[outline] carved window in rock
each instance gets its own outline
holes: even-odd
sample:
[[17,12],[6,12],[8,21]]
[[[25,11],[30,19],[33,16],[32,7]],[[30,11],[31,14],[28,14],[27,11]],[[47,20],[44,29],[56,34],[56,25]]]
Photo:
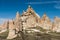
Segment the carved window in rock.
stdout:
[[14,22],[13,23],[14,25]]
[[37,24],[39,20],[38,19],[37,17],[36,20]]
[[30,13],[32,13],[31,10]]
[[7,23],[7,29],[9,29],[9,20]]

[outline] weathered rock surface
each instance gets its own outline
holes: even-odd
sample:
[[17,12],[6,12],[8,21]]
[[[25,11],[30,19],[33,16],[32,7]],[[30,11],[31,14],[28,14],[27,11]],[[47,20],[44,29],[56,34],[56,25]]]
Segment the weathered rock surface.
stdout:
[[15,32],[14,28],[15,30],[14,22],[15,21],[11,20],[9,22],[9,33],[7,39],[12,39],[16,37],[18,36],[16,35]]
[[51,22],[50,18],[45,14],[44,14],[41,19],[40,16],[34,11],[32,7],[28,6],[28,8],[25,12],[24,10],[22,15],[21,16],[19,12],[16,13],[16,18],[14,20],[10,20],[10,21],[3,23],[5,24],[0,25],[0,30],[9,29],[9,33],[7,39],[11,39],[17,36],[15,33],[17,32],[18,34],[19,31],[23,31],[25,29],[32,27],[42,27],[44,29],[53,31],[60,32],[60,18],[56,17],[55,17],[53,21],[55,22]]
[[53,27],[53,31],[55,31],[60,32],[60,18],[56,17],[54,19],[54,26],[51,27]]
[[48,17],[46,15],[45,13],[42,18],[40,23],[42,24],[40,24],[42,28],[49,30],[52,28],[52,23]]
[[22,18],[21,16],[23,23],[23,28],[24,26],[23,30],[24,29],[31,27],[36,27],[40,20],[40,16],[34,12],[34,10],[29,6],[26,12],[23,12]]

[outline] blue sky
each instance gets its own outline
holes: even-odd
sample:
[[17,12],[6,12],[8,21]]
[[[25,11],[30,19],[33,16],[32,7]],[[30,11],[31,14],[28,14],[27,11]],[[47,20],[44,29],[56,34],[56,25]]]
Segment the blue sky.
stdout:
[[60,17],[60,0],[0,0],[0,18],[1,20],[0,20],[2,23],[2,20],[7,19],[10,19],[15,18],[16,12],[19,11],[21,15],[24,9],[25,11],[28,7],[28,5],[32,5],[31,6],[35,11],[37,13],[42,17],[42,16],[45,12],[50,19],[51,19],[55,18],[53,17],[56,16]]

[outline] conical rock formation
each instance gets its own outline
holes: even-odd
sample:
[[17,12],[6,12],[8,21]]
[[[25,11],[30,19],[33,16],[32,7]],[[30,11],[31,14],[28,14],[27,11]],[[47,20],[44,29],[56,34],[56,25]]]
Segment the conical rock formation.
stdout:
[[36,27],[38,23],[39,20],[40,22],[40,16],[34,12],[34,10],[29,6],[26,12],[23,12],[24,15],[21,17],[23,22],[23,25],[24,29],[27,28],[32,27]]
[[19,11],[18,13],[17,11],[16,16],[14,23],[15,22],[16,31],[22,31],[21,19]]
[[18,36],[16,35],[15,32],[14,28],[15,30],[14,22],[15,21],[11,20],[9,22],[9,33],[7,39],[12,39],[16,37]]
[[[7,39],[11,39],[16,37],[17,35],[16,34],[23,31],[28,28],[33,27],[42,27],[42,28],[47,30],[47,31],[51,30],[52,31],[60,32],[60,18],[56,17],[55,17],[53,22],[51,22],[51,21],[47,15],[45,13],[42,17],[41,19],[40,17],[33,9],[30,5],[29,5],[27,10],[22,12],[24,13],[22,14],[21,16],[19,12],[16,13],[16,18],[14,20],[10,20],[9,23],[7,22],[2,25],[3,26],[2,29],[7,29],[5,28],[9,27],[9,33]],[[8,26],[8,24],[9,24],[9,25]],[[1,27],[1,26],[0,25],[0,27]]]
[[52,23],[48,17],[47,18],[46,14],[44,14],[41,20],[41,27],[45,29],[50,30],[52,27]]
[[54,19],[54,23],[55,25],[51,27],[53,27],[53,31],[55,31],[60,32],[60,18],[58,18],[57,15]]

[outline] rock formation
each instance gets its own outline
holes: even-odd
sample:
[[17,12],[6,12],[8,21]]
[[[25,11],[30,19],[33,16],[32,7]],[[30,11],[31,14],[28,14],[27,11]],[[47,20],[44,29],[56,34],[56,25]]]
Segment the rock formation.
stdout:
[[54,19],[54,26],[51,27],[53,27],[53,31],[55,31],[60,32],[60,18],[57,17],[57,15]]
[[16,15],[15,22],[15,26],[17,31],[22,31],[21,19],[19,12],[17,12]]
[[7,25],[9,25],[8,22],[9,21],[5,21],[4,23],[0,25],[0,33],[2,33],[6,31],[7,31],[9,26]]
[[50,30],[52,26],[52,22],[50,20],[46,15],[47,14],[44,14],[41,20],[41,27],[45,29]]
[[15,30],[14,22],[15,21],[11,20],[9,22],[9,33],[7,39],[12,39],[16,37],[18,36],[16,35],[15,32],[14,28]]
[[7,39],[11,39],[16,37],[17,35],[14,33],[18,33],[20,30],[20,32],[28,28],[33,27],[42,27],[44,29],[53,31],[60,32],[60,18],[56,17],[55,17],[53,22],[51,22],[51,21],[47,15],[45,13],[42,17],[41,19],[40,16],[34,11],[32,7],[29,6],[31,5],[29,5],[27,10],[22,12],[24,13],[22,14],[21,16],[19,12],[16,13],[16,18],[14,20],[10,20],[1,25],[0,26],[0,30],[9,29],[9,33]]
[[5,21],[4,23],[0,25],[0,30],[4,30],[8,28],[9,26],[8,25],[8,21]]
[[23,28],[25,29],[31,27],[36,27],[39,20],[40,20],[40,16],[35,13],[33,9],[29,6],[28,7],[28,8],[26,12],[23,12],[23,14],[21,18],[22,18],[23,24]]

